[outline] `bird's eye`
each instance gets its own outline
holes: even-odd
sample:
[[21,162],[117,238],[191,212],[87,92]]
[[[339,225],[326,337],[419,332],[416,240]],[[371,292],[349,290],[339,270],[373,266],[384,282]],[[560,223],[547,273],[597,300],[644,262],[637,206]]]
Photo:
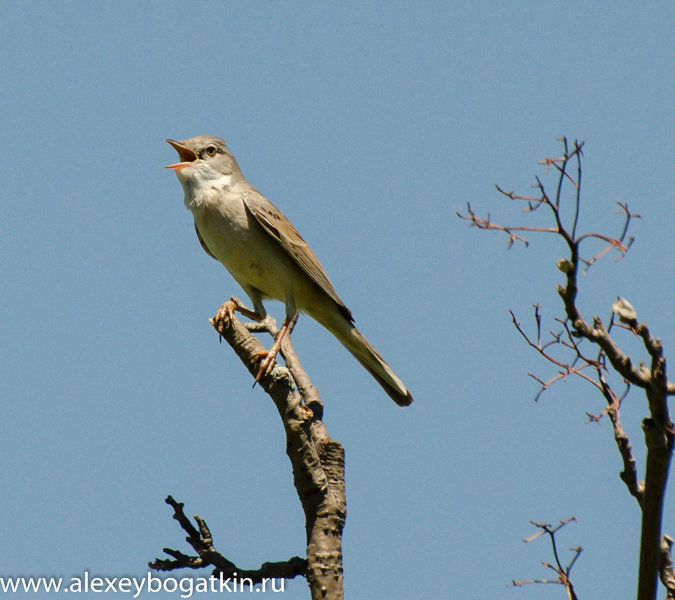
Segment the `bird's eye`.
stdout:
[[213,156],[216,154],[217,150],[217,149],[214,145],[210,145],[206,147],[205,152],[208,156]]

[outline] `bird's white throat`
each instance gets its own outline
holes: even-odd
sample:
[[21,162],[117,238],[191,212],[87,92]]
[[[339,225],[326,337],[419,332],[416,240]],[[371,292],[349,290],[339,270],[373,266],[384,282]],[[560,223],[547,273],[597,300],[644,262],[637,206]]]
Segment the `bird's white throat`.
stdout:
[[178,178],[184,190],[184,201],[186,208],[190,209],[199,208],[217,200],[218,194],[228,188],[232,181],[232,173],[220,173],[213,169],[200,169],[191,167],[187,167],[177,172]]

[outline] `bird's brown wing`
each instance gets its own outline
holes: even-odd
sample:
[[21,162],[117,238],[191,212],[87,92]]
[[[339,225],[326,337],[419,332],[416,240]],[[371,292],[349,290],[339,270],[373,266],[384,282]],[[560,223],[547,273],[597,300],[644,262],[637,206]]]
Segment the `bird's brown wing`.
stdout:
[[216,260],[218,260],[211,251],[210,251],[201,235],[197,226],[196,221],[194,225],[195,227],[195,231],[196,233],[201,246],[206,253],[210,256]]
[[354,320],[350,311],[344,304],[337,294],[319,261],[309,246],[282,212],[257,191],[253,190],[244,193],[244,203],[247,210],[269,235],[275,239],[283,249],[323,292],[336,302],[340,311],[351,324]]

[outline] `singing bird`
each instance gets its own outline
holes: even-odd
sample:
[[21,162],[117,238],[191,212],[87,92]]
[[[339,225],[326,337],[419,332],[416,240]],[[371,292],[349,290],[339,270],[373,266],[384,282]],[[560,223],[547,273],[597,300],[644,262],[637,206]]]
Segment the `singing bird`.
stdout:
[[312,250],[283,213],[246,181],[235,158],[221,138],[207,136],[199,136],[180,141],[166,140],[179,154],[180,162],[165,167],[175,171],[184,191],[184,203],[192,213],[198,239],[206,253],[223,264],[249,297],[255,310],[251,316],[262,321],[266,316],[263,299],[275,299],[285,303],[285,319],[275,343],[263,359],[258,378],[264,375],[273,364],[281,342],[293,318],[300,312],[306,313],[332,333],[377,381],[391,398],[400,406],[410,405],[413,400],[411,393],[382,357],[355,326],[351,312],[341,300]]

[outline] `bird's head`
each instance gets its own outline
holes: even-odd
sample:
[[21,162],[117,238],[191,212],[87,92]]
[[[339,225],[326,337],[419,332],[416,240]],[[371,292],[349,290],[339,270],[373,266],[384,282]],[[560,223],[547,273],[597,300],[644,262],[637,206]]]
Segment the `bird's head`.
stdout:
[[223,140],[219,138],[210,136],[199,136],[180,141],[169,139],[164,140],[171,145],[179,154],[180,162],[168,165],[164,168],[175,170],[179,180],[185,189],[205,185],[221,187],[229,185],[235,175],[240,174],[240,170],[234,157]]

